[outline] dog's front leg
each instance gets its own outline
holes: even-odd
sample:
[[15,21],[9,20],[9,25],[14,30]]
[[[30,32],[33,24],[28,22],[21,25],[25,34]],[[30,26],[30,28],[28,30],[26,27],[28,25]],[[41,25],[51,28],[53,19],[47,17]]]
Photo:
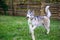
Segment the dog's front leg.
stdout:
[[31,25],[29,25],[30,30],[32,38],[32,40],[35,40],[34,31],[33,26]]
[[32,30],[33,29],[34,30],[37,26],[33,26]]
[[31,32],[32,38],[32,40],[35,40],[34,32],[33,28]]
[[31,34],[32,30],[32,25],[29,25],[29,31]]

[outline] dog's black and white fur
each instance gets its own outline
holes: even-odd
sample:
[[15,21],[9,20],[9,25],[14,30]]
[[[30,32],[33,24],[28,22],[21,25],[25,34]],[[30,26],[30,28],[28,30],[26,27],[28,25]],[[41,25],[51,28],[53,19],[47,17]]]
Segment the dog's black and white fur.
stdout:
[[29,8],[27,12],[28,23],[30,31],[32,34],[32,40],[35,40],[34,31],[35,28],[39,26],[44,26],[47,31],[47,34],[49,34],[50,28],[50,19],[51,13],[49,9],[50,6],[46,6],[45,11],[45,13],[48,15],[44,16],[34,16],[34,9],[32,12]]

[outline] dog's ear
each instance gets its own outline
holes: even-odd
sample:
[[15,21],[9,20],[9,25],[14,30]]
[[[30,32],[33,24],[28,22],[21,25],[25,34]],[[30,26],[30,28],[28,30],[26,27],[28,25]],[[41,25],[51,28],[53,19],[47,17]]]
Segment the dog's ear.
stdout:
[[27,13],[29,14],[30,13],[30,9],[28,9]]
[[34,15],[34,10],[32,10],[32,14]]

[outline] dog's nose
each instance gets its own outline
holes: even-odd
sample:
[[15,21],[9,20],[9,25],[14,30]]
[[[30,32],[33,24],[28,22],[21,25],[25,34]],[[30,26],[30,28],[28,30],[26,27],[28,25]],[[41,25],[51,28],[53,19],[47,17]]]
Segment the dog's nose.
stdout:
[[29,17],[26,17],[27,20]]
[[27,18],[29,18],[28,16]]

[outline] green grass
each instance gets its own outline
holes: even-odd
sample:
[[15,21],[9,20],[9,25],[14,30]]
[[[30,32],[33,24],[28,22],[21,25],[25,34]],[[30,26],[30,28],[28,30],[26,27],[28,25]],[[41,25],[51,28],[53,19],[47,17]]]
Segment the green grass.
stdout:
[[[31,34],[29,32],[29,28],[27,23],[27,19],[25,17],[15,16],[0,16],[0,40],[33,40],[31,38]],[[52,19],[51,20],[51,28],[50,26],[51,30],[50,32],[47,36],[45,28],[43,27],[37,27],[35,30],[35,34],[36,40],[60,40],[60,20]]]

